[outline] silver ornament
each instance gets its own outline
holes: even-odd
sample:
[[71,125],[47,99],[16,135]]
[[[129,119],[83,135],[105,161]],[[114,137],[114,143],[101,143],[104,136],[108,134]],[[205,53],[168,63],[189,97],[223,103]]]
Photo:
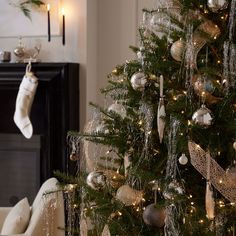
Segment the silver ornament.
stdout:
[[165,225],[165,221],[166,215],[165,208],[157,208],[156,204],[149,204],[145,209],[143,213],[143,219],[146,224],[149,225],[160,228],[164,226]]
[[132,188],[128,185],[123,185],[117,190],[116,197],[116,198],[126,205],[127,206],[135,205],[140,203],[143,197],[143,192],[138,190],[136,190]]
[[134,90],[143,91],[147,82],[147,76],[142,72],[138,72],[134,74],[133,74],[131,78],[131,84]]
[[188,162],[188,158],[187,157],[183,152],[182,154],[178,160],[181,165],[186,165]]
[[109,106],[108,111],[112,111],[118,114],[123,118],[126,116],[126,110],[124,106],[123,105],[116,102],[116,103],[113,104]]
[[211,79],[206,75],[197,75],[196,80],[194,83],[194,89],[197,94],[201,96],[202,94],[202,92],[206,92],[212,94],[214,92],[215,88]]
[[199,109],[193,114],[192,119],[194,123],[199,125],[203,128],[207,128],[213,124],[213,116],[211,111],[207,108],[206,107],[205,105],[202,105],[200,109]]
[[89,186],[95,190],[99,190],[105,187],[106,183],[106,177],[102,171],[94,171],[90,173],[89,174],[87,177],[86,181]]
[[234,141],[233,146],[234,150],[236,150],[236,141]]
[[177,61],[181,62],[182,60],[186,45],[185,41],[181,39],[177,41],[172,44],[170,51],[172,57]]
[[207,3],[207,4],[209,8],[212,12],[217,12],[217,11],[226,9],[228,5],[228,1],[226,0],[208,0]]

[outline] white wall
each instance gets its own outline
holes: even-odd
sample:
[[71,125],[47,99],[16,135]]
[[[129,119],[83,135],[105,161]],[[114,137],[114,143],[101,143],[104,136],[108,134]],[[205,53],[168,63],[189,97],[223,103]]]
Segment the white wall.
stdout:
[[[52,37],[51,42],[47,42],[47,37],[33,38],[23,38],[23,41],[27,47],[33,47],[36,39],[42,42],[42,50],[40,54],[40,58],[44,62],[75,62],[80,63],[80,100],[81,128],[90,115],[90,110],[88,106],[89,101],[97,102],[102,105],[104,102],[99,90],[100,88],[105,86],[107,80],[106,75],[111,72],[116,65],[122,63],[127,59],[133,58],[135,56],[128,47],[137,44],[137,26],[142,17],[141,9],[145,7],[152,8],[158,0],[69,0],[64,0],[62,3],[66,10],[66,45],[62,46],[61,37]],[[12,51],[18,45],[18,38],[0,38],[0,49],[7,51]],[[21,23],[19,19],[19,27],[21,27]]]

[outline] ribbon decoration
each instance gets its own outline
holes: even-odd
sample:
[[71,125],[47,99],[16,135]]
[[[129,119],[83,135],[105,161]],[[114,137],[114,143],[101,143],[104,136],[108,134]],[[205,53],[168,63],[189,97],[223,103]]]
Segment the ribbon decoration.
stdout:
[[211,157],[209,152],[205,152],[200,146],[195,143],[189,140],[188,145],[191,161],[191,163],[195,168],[203,177],[207,179],[207,167],[206,169],[207,162],[207,158],[211,159],[210,160],[210,168],[211,184],[226,198],[232,203],[236,203],[236,184],[231,177],[229,173],[228,175],[225,170]]

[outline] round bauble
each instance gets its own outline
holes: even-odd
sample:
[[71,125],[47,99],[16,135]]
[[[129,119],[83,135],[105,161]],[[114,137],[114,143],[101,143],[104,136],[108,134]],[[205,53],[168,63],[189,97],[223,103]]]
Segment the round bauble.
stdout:
[[187,157],[183,152],[182,154],[178,160],[181,165],[186,165],[188,162],[188,158]]
[[236,150],[236,141],[234,141],[233,146],[234,150]]
[[196,75],[196,78],[194,84],[194,89],[196,93],[200,96],[202,95],[202,91],[203,92],[211,94],[214,92],[215,88],[211,79],[206,75]]
[[110,105],[108,109],[108,111],[110,111],[114,112],[118,114],[123,118],[126,116],[126,110],[123,105],[118,103],[113,103],[115,104]]
[[149,225],[160,228],[164,226],[165,224],[166,213],[164,208],[157,208],[155,204],[149,204],[145,209],[143,213],[143,219],[146,224]]
[[143,192],[138,190],[136,190],[132,188],[128,185],[123,185],[117,190],[116,197],[120,201],[127,206],[135,205],[140,203],[143,197]]
[[175,181],[170,182],[166,189],[163,193],[163,195],[165,199],[169,199],[169,200],[174,198],[177,195],[182,195],[184,194],[184,190],[180,183],[174,180]]
[[208,0],[207,3],[207,4],[209,8],[212,12],[217,12],[217,11],[226,9],[228,5],[228,1],[226,0]]
[[181,39],[177,41],[172,44],[170,51],[172,57],[177,61],[181,62],[183,58],[183,56],[185,49],[186,44],[184,40]]
[[105,187],[106,183],[106,177],[102,171],[92,171],[87,177],[86,181],[89,186],[95,190],[99,190]]
[[229,176],[232,181],[232,182],[236,183],[236,166],[233,166],[229,167],[226,171],[227,175]]
[[202,105],[200,109],[199,109],[194,113],[192,117],[192,121],[196,124],[202,127],[203,128],[207,128],[213,124],[213,116],[211,111],[208,108],[207,109],[205,105]]
[[134,90],[143,91],[147,82],[147,76],[142,72],[138,72],[134,74],[133,74],[131,78],[131,86],[132,86]]

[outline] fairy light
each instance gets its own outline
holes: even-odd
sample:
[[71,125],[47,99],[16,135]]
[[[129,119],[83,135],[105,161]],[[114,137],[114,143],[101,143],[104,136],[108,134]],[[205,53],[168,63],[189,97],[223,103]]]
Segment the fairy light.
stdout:
[[189,198],[191,199],[193,197],[190,193]]
[[142,202],[145,202],[146,201],[145,198],[142,198]]
[[217,83],[220,84],[220,80],[216,80]]
[[217,153],[219,157],[221,154],[221,152],[219,151]]
[[201,146],[197,144],[196,146],[199,150],[200,147]]
[[143,121],[141,120],[137,123],[140,125],[144,124],[143,123]]
[[199,8],[203,8],[203,7],[202,3],[200,6],[199,4]]
[[173,100],[176,101],[177,101],[177,97],[175,96],[173,96]]
[[183,115],[185,113],[183,109],[181,112]]
[[189,203],[193,206],[194,204],[194,202]]
[[219,60],[218,59],[217,64],[221,64],[221,61]]
[[230,205],[233,206],[236,204],[233,202],[231,202]]
[[181,136],[183,136],[185,134],[181,132],[180,135]]
[[219,183],[222,184],[223,182],[222,178],[221,180],[220,178]]
[[189,119],[188,121],[188,126],[192,125],[191,124],[191,121]]
[[208,12],[208,10],[204,10],[204,13],[207,14]]
[[204,222],[203,218],[202,220],[201,218],[199,221],[200,224],[203,224]]
[[214,36],[215,41],[217,38],[217,36]]
[[118,211],[117,214],[120,216],[122,216],[122,212]]

